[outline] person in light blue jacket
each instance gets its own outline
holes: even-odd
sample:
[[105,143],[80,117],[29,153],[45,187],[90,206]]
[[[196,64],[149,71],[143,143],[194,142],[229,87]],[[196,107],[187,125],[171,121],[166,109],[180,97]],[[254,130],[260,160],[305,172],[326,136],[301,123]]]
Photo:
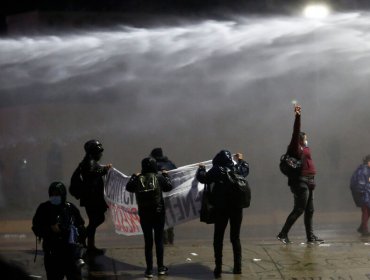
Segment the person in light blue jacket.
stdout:
[[356,206],[361,208],[362,213],[361,220],[361,224],[357,231],[363,235],[361,236],[370,236],[368,226],[368,222],[370,215],[370,154],[363,159],[363,164],[360,165],[352,175],[351,180],[350,186],[353,198]]

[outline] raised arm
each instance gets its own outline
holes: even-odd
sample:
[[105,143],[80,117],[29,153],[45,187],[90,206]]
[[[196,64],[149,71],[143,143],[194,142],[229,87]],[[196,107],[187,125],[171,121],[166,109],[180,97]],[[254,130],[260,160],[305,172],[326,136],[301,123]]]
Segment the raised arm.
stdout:
[[287,153],[291,156],[298,158],[300,157],[299,144],[299,135],[301,127],[301,108],[299,105],[295,105],[294,109],[295,119],[294,123],[292,136],[291,141],[288,147]]

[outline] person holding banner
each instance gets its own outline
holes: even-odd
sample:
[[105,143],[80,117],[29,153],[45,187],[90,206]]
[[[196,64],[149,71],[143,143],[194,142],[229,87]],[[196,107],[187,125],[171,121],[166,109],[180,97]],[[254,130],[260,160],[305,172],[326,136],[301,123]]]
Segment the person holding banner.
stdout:
[[140,219],[140,223],[143,232],[145,245],[145,254],[146,264],[145,277],[149,278],[153,278],[153,255],[152,251],[153,245],[153,230],[154,232],[154,239],[156,251],[158,275],[166,275],[169,269],[164,264],[164,256],[163,236],[165,221],[165,208],[163,196],[163,192],[172,191],[172,185],[171,180],[166,171],[158,174],[156,160],[152,157],[148,157],[143,159],[141,163],[142,169],[140,174],[133,174],[126,186],[126,191],[135,193],[136,199],[138,206],[138,212]]
[[87,228],[87,253],[90,255],[100,255],[104,254],[104,250],[95,247],[95,236],[97,227],[103,223],[105,219],[105,213],[108,208],[104,198],[104,185],[103,176],[105,176],[110,168],[112,168],[112,164],[102,165],[99,162],[103,155],[104,149],[100,141],[94,139],[87,141],[84,145],[84,149],[86,154],[79,166],[81,169],[81,175],[83,179],[83,185],[80,197],[80,205],[85,208],[89,221]]
[[211,185],[212,189],[212,202],[215,209],[214,239],[213,243],[214,249],[215,265],[214,274],[215,278],[220,278],[222,271],[222,257],[224,233],[229,220],[230,220],[230,238],[233,249],[234,263],[233,274],[242,274],[241,264],[242,256],[240,238],[240,230],[243,217],[243,206],[237,205],[235,203],[231,198],[231,190],[230,185],[228,182],[228,172],[235,172],[245,177],[249,174],[249,164],[243,160],[243,155],[240,153],[235,154],[234,157],[236,164],[234,163],[233,158],[230,152],[226,150],[221,150],[214,158],[212,161],[212,168],[207,172],[204,165],[200,163],[196,176],[197,180],[201,183]]
[[[163,170],[167,171],[172,170],[177,168],[175,164],[165,156],[164,157],[162,148],[158,147],[159,148],[154,148],[151,152],[150,156],[151,156],[156,160],[157,164],[157,168],[159,172],[163,171]],[[164,231],[164,244],[168,244],[173,245],[174,241],[174,227],[170,227]]]

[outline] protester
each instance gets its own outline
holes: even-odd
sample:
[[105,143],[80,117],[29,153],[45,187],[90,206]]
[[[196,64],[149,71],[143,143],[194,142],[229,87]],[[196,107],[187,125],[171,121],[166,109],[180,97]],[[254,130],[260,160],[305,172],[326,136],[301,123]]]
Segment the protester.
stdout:
[[212,162],[213,166],[207,173],[205,167],[205,166],[201,164],[198,169],[196,176],[197,180],[201,183],[211,185],[212,183],[212,203],[215,209],[214,239],[213,243],[214,249],[215,265],[214,274],[215,278],[220,278],[222,271],[222,257],[224,233],[229,220],[230,222],[230,238],[233,249],[234,263],[233,274],[242,274],[242,269],[241,265],[242,257],[240,238],[240,230],[243,217],[243,210],[241,206],[236,204],[231,198],[231,188],[228,179],[227,172],[232,171],[244,176],[245,178],[249,173],[249,165],[243,160],[243,156],[240,152],[235,155],[236,165],[234,164],[232,156],[230,152],[226,150],[221,150],[214,158]]
[[363,163],[356,169],[351,178],[350,186],[353,198],[356,206],[361,208],[362,214],[361,219],[361,223],[357,231],[363,236],[370,236],[368,228],[368,222],[370,214],[370,155],[368,155],[363,159]]
[[44,264],[48,280],[63,280],[65,275],[68,280],[72,280],[81,279],[81,267],[84,263],[81,257],[81,239],[84,234],[84,221],[80,214],[79,210],[71,203],[66,201],[67,192],[63,183],[59,182],[53,182],[49,187],[49,200],[39,205],[33,218],[33,223],[32,230],[38,238],[43,240],[42,246],[44,253]]
[[[172,170],[177,168],[175,164],[165,156],[163,154],[162,148],[159,147],[152,150],[150,156],[154,158],[156,160],[157,164],[157,170],[159,171],[163,171],[163,170],[167,171]],[[169,244],[173,245],[174,241],[174,227],[172,227],[165,230],[163,236],[164,240],[164,244]]]
[[294,207],[292,211],[289,215],[281,231],[277,236],[277,239],[286,244],[291,243],[288,237],[288,234],[291,228],[298,218],[304,213],[304,222],[306,231],[307,243],[323,242],[324,241],[313,234],[313,217],[314,211],[313,198],[313,194],[315,187],[315,182],[314,178],[316,171],[308,144],[307,135],[303,132],[301,132],[301,108],[299,105],[295,105],[294,111],[295,117],[293,132],[291,140],[287,150],[287,154],[302,161],[302,167],[297,174],[288,178],[288,184],[294,196]]
[[107,174],[108,170],[112,167],[112,164],[104,165],[99,164],[99,161],[102,157],[104,149],[101,143],[97,140],[89,140],[84,145],[84,149],[86,153],[85,157],[79,165],[84,186],[81,191],[80,196],[80,205],[85,207],[89,222],[87,229],[87,254],[100,255],[105,252],[101,249],[96,248],[95,243],[95,236],[97,227],[103,223],[105,219],[105,213],[108,207],[104,198],[104,187],[103,176]]
[[171,181],[165,170],[160,173],[157,172],[157,164],[155,159],[151,157],[148,157],[143,159],[141,163],[142,169],[140,174],[133,174],[126,186],[126,190],[135,193],[138,206],[138,212],[144,237],[145,247],[145,256],[146,264],[145,277],[149,278],[153,278],[153,230],[154,232],[154,240],[156,248],[157,267],[158,275],[166,275],[169,269],[164,264],[164,257],[163,234],[165,222],[165,206],[162,192],[170,191],[172,187]]

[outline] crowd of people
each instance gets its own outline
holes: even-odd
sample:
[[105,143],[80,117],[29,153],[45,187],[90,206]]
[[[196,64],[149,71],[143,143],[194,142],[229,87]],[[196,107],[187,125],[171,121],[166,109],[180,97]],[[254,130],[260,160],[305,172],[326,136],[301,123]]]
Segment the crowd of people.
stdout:
[[[61,182],[52,182],[49,187],[49,200],[39,205],[34,216],[32,229],[36,236],[43,241],[44,265],[48,279],[81,279],[81,268],[84,264],[83,253],[94,256],[104,254],[104,250],[95,247],[95,236],[97,228],[104,222],[106,212],[108,207],[104,199],[104,177],[113,164],[102,165],[99,163],[104,151],[102,144],[97,140],[90,140],[84,144],[85,156],[73,175],[82,182],[78,192],[72,189],[72,179],[69,191],[80,201],[80,205],[85,208],[88,219],[87,227],[77,207],[67,200],[67,187]],[[141,161],[141,171],[132,175],[126,186],[126,191],[135,193],[145,246],[144,252],[146,264],[145,277],[153,278],[153,245],[155,244],[157,275],[165,275],[169,272],[164,263],[164,244],[174,244],[174,228],[165,229],[165,207],[163,192],[169,192],[174,188],[167,171],[176,169],[176,165],[164,155],[161,148],[154,148],[149,155]],[[230,187],[227,181],[228,172],[233,172],[245,178],[249,175],[249,165],[243,158],[243,153],[232,154],[229,150],[220,150],[212,160],[212,167],[207,171],[204,164],[199,165],[195,178],[201,183],[212,187],[212,203],[215,210],[213,242],[215,268],[213,272],[215,278],[220,278],[222,273],[223,241],[226,227],[230,222],[230,240],[232,245],[234,262],[233,274],[242,274],[242,249],[240,239],[240,232],[243,216],[243,206],[235,202],[230,194]],[[288,183],[294,198],[293,208],[276,238],[285,244],[291,243],[288,234],[297,219],[304,214],[307,243],[320,243],[325,242],[314,234],[313,227],[315,177],[316,171],[309,146],[307,134],[301,131],[301,107],[295,104],[294,113],[294,121],[292,137],[287,149],[287,154],[300,160],[302,164],[298,172],[288,178]],[[361,222],[358,232],[365,236],[369,236],[368,223],[370,212],[370,154],[364,159],[351,178],[351,189],[356,205],[362,209]]]

